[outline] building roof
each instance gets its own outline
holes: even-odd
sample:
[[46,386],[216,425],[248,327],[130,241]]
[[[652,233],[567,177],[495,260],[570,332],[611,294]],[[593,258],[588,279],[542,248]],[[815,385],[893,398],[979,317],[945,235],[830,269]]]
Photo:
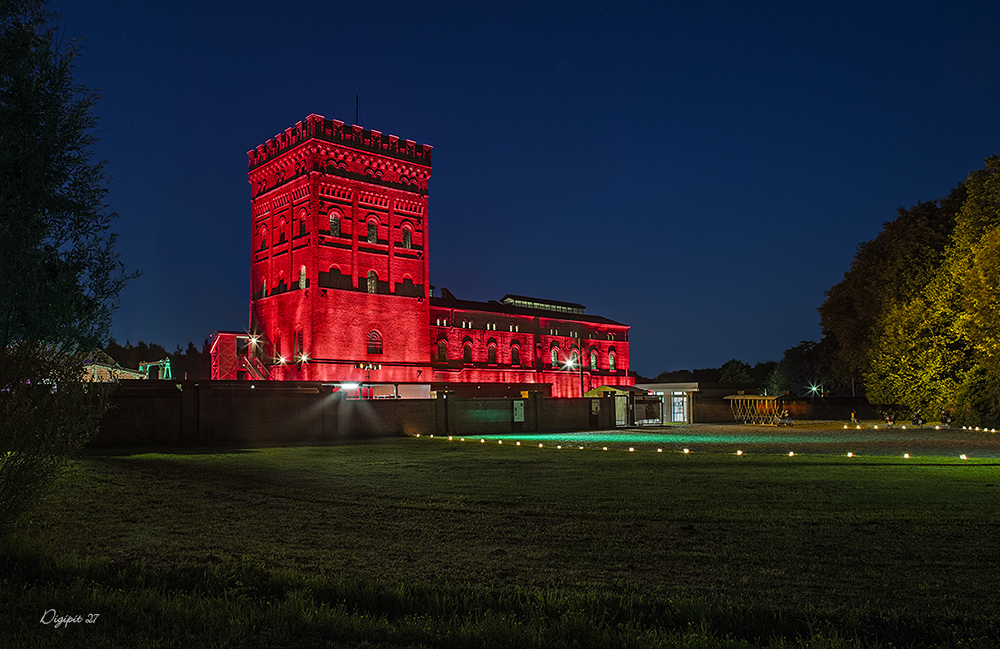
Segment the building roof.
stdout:
[[566,312],[582,314],[586,307],[581,304],[517,295],[508,294],[500,299],[500,303],[516,306],[523,306],[529,308],[538,308],[544,310],[550,310],[560,312]]
[[[430,297],[431,307],[458,309],[485,312],[508,315],[515,315],[584,322],[625,327],[629,326],[602,316],[555,311],[550,309],[516,306],[495,301],[484,302],[459,299],[443,288],[444,297]],[[537,300],[537,302],[545,302],[551,304],[569,305],[583,309],[582,305],[548,300]],[[504,298],[517,296],[508,295]],[[529,301],[534,298],[524,298]]]

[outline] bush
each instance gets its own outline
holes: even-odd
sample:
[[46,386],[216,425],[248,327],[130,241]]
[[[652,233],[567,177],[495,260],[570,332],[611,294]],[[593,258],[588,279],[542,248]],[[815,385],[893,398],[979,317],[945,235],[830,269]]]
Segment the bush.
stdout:
[[110,384],[87,383],[82,380],[85,358],[76,354],[68,354],[36,343],[21,343],[0,349],[0,539],[6,538],[19,519],[45,494],[46,488],[72,455],[79,451],[96,430],[97,424],[107,408]]

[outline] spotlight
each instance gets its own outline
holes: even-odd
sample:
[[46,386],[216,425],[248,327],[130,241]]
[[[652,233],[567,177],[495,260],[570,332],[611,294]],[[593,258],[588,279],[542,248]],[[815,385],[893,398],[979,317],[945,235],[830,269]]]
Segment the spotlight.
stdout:
[[498,440],[498,444],[502,445],[503,441],[504,440]]
[[562,448],[560,444],[559,446],[558,444],[557,449],[561,449]]
[[858,425],[857,424],[856,429],[861,429],[861,427],[862,426]]
[[629,450],[630,452],[634,452],[634,447],[630,447]]
[[543,444],[541,443],[538,444],[539,448],[543,448]]
[[516,442],[516,446],[520,446],[522,444],[519,442],[520,441]]
[[844,429],[848,429],[848,425],[846,423],[844,426]]
[[603,450],[606,451],[608,450],[608,447],[603,447]]
[[416,437],[419,438],[420,436],[420,434],[416,434]]
[[453,441],[453,436],[449,436],[448,439],[449,441]]
[[688,448],[684,448],[683,451],[684,454],[689,454],[690,450]]
[[658,448],[657,451],[658,453],[662,453],[663,451],[663,449],[662,448]]
[[877,425],[875,425],[874,428],[876,430],[878,430],[879,426]]
[[793,457],[794,456],[794,452],[791,452],[791,450],[788,454],[789,457]]
[[961,454],[959,459],[966,460],[968,459],[966,454]]
[[741,450],[737,450],[736,453],[737,456],[741,456],[743,453],[743,451]]
[[904,459],[909,459],[910,457],[911,456],[907,453],[903,455]]
[[485,439],[481,439],[481,441],[480,439],[481,443],[485,443]]
[[848,452],[847,455],[848,458],[852,458],[853,457],[853,453],[852,452]]
[[580,445],[579,450],[584,450],[584,448],[585,447],[581,446]]

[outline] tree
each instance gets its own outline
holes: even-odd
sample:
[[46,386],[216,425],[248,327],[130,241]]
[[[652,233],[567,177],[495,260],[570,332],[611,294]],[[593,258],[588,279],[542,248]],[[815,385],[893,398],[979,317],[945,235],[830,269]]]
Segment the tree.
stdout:
[[88,354],[105,343],[118,294],[129,279],[114,250],[115,236],[109,229],[114,216],[105,205],[107,186],[103,163],[93,161],[96,92],[74,83],[72,74],[79,49],[77,43],[59,43],[55,14],[48,11],[43,0],[0,1],[0,270],[0,428],[0,537],[5,535],[74,451],[91,435],[107,403],[99,388],[82,384],[82,366]]
[[881,325],[893,308],[919,296],[935,275],[944,257],[958,214],[966,195],[965,184],[960,184],[945,199],[920,203],[908,209],[899,208],[895,220],[883,224],[883,229],[875,239],[861,244],[844,279],[826,292],[826,299],[819,309],[824,335],[832,335],[837,342],[837,352],[831,360],[831,368],[843,384],[850,384],[870,371],[872,361],[878,353],[877,341]]
[[1000,421],[1000,368],[998,330],[1000,326],[1000,222],[1000,157],[987,158],[985,168],[971,173],[964,183],[966,198],[958,212],[948,245],[932,276],[919,293],[896,303],[888,310],[876,328],[877,336],[866,377],[871,398],[877,402],[905,404],[915,411],[930,408],[956,409],[958,422],[973,424]]
[[751,366],[743,362],[736,359],[731,359],[723,364],[720,368],[719,383],[750,383],[753,379]]
[[811,341],[802,341],[795,347],[786,350],[781,361],[774,367],[763,386],[768,394],[781,394],[785,392],[798,396],[815,396],[818,388],[822,386],[823,392],[830,392],[837,388],[843,390],[844,386],[838,381],[831,368],[832,360],[836,350],[836,340],[831,336],[826,336],[818,343]]

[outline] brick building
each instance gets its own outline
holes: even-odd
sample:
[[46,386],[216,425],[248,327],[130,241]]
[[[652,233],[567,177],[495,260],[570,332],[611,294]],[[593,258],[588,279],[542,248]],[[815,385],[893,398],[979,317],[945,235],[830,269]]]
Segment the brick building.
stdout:
[[212,377],[373,383],[396,386],[432,386],[437,389],[457,384],[551,385],[551,396],[576,396],[599,385],[630,385],[627,325],[585,314],[583,305],[511,295],[490,303],[459,300],[443,289],[441,297],[432,297],[428,276],[428,186],[431,170],[431,147],[314,114],[248,153],[251,194],[251,296],[249,332],[215,332],[212,350]]

